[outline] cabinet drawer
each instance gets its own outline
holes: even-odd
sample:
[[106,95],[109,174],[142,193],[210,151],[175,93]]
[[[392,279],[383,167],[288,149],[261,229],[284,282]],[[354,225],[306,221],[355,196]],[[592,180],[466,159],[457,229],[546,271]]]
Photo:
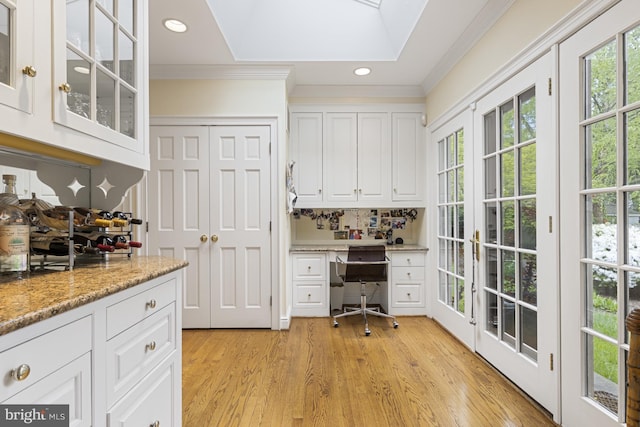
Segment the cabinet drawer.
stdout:
[[82,356],[52,373],[32,386],[25,389],[2,403],[7,404],[22,404],[69,405],[69,419],[67,425],[75,427],[88,427],[92,425],[91,394],[91,352],[87,352]]
[[394,284],[392,289],[393,299],[392,304],[397,307],[423,306],[423,292],[424,286],[421,284]]
[[[0,402],[23,390],[91,350],[92,344],[92,326],[91,317],[87,316],[79,320],[46,333],[0,353],[0,370],[3,380],[0,386]],[[28,365],[30,371],[27,377],[20,381],[12,377],[11,372],[22,365]]]
[[172,279],[146,291],[133,296],[111,306],[107,307],[107,340],[126,329],[171,303],[175,301],[176,297],[175,291],[176,279]]
[[394,267],[391,269],[392,273],[392,278],[393,282],[397,282],[418,281],[424,281],[424,267]]
[[182,408],[175,408],[173,399],[175,375],[173,363],[167,367],[155,372],[142,382],[124,399],[108,413],[108,427],[133,427],[158,425],[163,426],[174,426],[174,416],[173,412]]
[[109,407],[120,398],[134,385],[153,369],[168,355],[176,349],[175,312],[175,304],[170,304],[108,341],[106,346],[107,360],[106,374],[107,386],[107,406]]
[[392,266],[397,267],[425,266],[425,255],[421,252],[403,252],[399,253],[391,253],[391,260]]
[[294,255],[293,260],[293,276],[294,280],[301,280],[310,279],[314,280],[323,279],[326,277],[326,265],[325,261],[326,259],[325,255],[311,254],[313,255]]
[[324,284],[318,284],[314,285],[310,284],[299,284],[294,286],[296,294],[294,302],[296,305],[301,307],[306,306],[316,306],[324,304],[325,300],[325,293],[326,289]]

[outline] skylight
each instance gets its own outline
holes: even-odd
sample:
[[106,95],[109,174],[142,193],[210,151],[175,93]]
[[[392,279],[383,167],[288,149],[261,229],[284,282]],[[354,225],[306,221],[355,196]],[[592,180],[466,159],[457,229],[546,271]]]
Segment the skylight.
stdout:
[[382,0],[269,0],[207,0],[214,17],[235,60],[256,62],[265,61],[284,62],[297,61],[393,61],[397,60],[423,11],[428,0],[386,1],[383,5]]
[[354,0],[356,1],[373,7],[378,8],[379,8],[382,0]]

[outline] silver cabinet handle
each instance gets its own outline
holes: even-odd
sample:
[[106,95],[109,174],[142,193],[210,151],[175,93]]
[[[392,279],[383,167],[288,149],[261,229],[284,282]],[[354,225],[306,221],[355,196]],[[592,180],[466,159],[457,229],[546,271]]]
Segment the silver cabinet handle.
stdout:
[[155,309],[157,305],[157,301],[154,299],[152,299],[146,303],[146,307],[151,309]]
[[145,349],[147,351],[154,351],[156,348],[156,342],[154,341],[152,341],[148,344],[146,344]]

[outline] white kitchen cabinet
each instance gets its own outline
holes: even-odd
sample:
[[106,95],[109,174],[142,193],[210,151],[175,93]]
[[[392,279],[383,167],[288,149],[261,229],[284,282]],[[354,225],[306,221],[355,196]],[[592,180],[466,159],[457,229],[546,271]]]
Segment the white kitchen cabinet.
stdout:
[[33,99],[34,79],[38,73],[34,65],[34,51],[32,42],[34,35],[34,0],[0,0],[0,103],[8,107],[28,114],[32,112],[33,106]]
[[402,251],[404,252],[391,253],[391,270],[390,274],[391,288],[391,307],[390,314],[399,315],[410,315],[425,314],[425,254],[421,252]]
[[[70,404],[71,427],[92,426],[152,425],[157,421],[163,426],[181,426],[181,367],[181,314],[176,308],[181,304],[181,271],[176,271],[1,336],[0,337],[0,371],[5,379],[0,385],[0,403]],[[19,381],[11,372],[28,365],[30,373]]]
[[327,266],[327,255],[324,253],[310,252],[312,253],[300,253],[292,254],[291,258],[292,262],[292,278],[293,300],[292,315],[295,316],[311,317],[318,316],[327,316],[329,312],[329,288]]
[[[148,0],[94,1],[90,0],[41,2],[33,0],[0,0],[0,80],[6,80],[0,86],[0,126],[1,132],[24,139],[13,140],[5,138],[11,146],[28,152],[31,141],[41,144],[34,151],[47,156],[47,146],[61,149],[139,169],[149,169],[149,158],[147,146],[148,111],[148,36]],[[2,35],[3,21],[14,27],[7,33],[16,39],[8,41],[8,35]],[[5,63],[10,65],[7,71],[2,68]]]
[[424,206],[425,153],[421,106],[415,105],[373,104],[359,105],[296,105],[291,107],[290,159],[296,162],[294,168],[294,182],[298,197],[295,207],[302,208],[412,208]]
[[389,115],[385,113],[337,113],[326,113],[324,148],[324,184],[326,201],[330,203],[361,202],[359,206],[383,205],[390,200],[389,187],[389,180],[391,153],[389,133]]
[[317,205],[322,202],[323,198],[323,126],[322,113],[310,112],[306,113],[291,113],[290,148],[290,159],[295,162],[293,175],[298,204],[307,204]]
[[392,198],[393,202],[402,201],[420,202],[424,199],[425,161],[424,155],[425,151],[424,128],[422,124],[422,113],[392,113],[391,117],[392,127],[392,177],[393,187]]

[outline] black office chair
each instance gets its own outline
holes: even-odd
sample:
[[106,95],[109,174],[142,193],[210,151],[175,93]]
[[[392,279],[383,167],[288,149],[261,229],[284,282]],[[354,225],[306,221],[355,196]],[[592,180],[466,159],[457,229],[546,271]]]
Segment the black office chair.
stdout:
[[340,257],[336,257],[336,272],[344,284],[353,282],[360,283],[361,287],[361,303],[359,308],[355,307],[346,307],[344,312],[333,317],[333,323],[334,327],[340,326],[336,318],[363,314],[365,325],[365,335],[369,336],[371,332],[368,325],[367,314],[393,319],[393,327],[397,329],[398,325],[395,316],[380,312],[379,307],[371,308],[366,306],[366,283],[376,283],[379,287],[379,282],[387,282],[387,266],[390,260],[386,255],[384,245],[369,245],[365,246],[349,246],[347,260],[343,261]]

